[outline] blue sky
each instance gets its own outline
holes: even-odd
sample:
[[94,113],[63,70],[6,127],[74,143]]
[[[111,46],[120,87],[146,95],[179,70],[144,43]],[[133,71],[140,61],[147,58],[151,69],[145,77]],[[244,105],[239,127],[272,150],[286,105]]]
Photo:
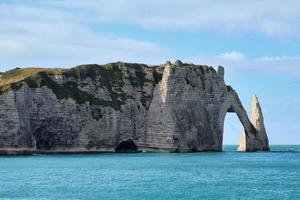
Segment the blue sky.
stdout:
[[[225,78],[227,83],[232,85],[238,92],[243,103],[250,115],[250,108],[252,95],[256,94],[259,98],[264,112],[265,122],[271,144],[300,144],[299,132],[300,94],[300,1],[278,1],[274,0],[246,1],[178,1],[174,0],[156,1],[78,1],[11,1],[5,0],[0,2],[0,71],[5,71],[15,67],[27,67],[31,66],[50,67],[70,67],[84,63],[103,63],[119,61],[159,64],[169,60],[181,59],[182,61],[215,66],[221,65],[225,67]],[[235,115],[228,114],[225,123],[225,134],[224,143],[229,144],[238,143],[242,128]]]

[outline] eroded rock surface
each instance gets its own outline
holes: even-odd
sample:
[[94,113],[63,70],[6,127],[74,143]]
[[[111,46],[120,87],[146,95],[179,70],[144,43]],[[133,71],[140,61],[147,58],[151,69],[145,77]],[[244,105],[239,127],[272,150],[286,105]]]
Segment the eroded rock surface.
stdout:
[[258,141],[264,140],[266,136],[260,109],[256,112],[260,113],[252,125],[234,89],[224,83],[224,68],[219,66],[218,71],[209,66],[189,64],[178,61],[173,64],[169,62],[159,66],[148,66],[143,64],[123,63],[119,62],[105,65],[83,65],[68,69],[18,69],[14,72],[4,73],[0,79],[0,153],[39,152],[100,152],[115,151],[119,152],[146,151],[162,151],[181,152],[204,151],[222,151],[223,131],[224,120],[227,112],[236,112],[245,129],[245,133],[250,139],[245,146],[245,151],[268,150],[268,144],[262,147]]
[[241,134],[240,143],[240,145],[238,149],[240,151],[252,151],[257,150],[268,151],[269,149],[269,144],[267,135],[264,123],[264,120],[261,107],[257,97],[255,94],[252,99],[252,115],[251,122],[255,128],[256,129],[257,139],[253,140],[251,135],[247,135],[244,133]]

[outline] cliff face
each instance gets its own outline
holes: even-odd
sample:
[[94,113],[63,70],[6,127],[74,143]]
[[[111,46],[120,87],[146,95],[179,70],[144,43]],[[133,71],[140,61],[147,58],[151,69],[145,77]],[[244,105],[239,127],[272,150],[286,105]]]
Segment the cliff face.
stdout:
[[169,61],[164,65],[150,67],[142,64],[116,63],[104,65],[83,65],[69,69],[41,69],[37,68],[19,69],[5,73],[0,78],[0,153],[35,152],[73,152],[96,151],[115,151],[119,152],[136,151],[171,151],[175,152],[198,151],[221,151],[222,149],[224,119],[227,112],[236,112],[245,129],[245,134],[251,138],[247,144],[246,151],[266,150],[266,144],[258,137],[257,130],[250,121],[235,91],[224,83],[224,69],[220,66],[216,72],[212,67],[182,63],[178,61],[172,65]]

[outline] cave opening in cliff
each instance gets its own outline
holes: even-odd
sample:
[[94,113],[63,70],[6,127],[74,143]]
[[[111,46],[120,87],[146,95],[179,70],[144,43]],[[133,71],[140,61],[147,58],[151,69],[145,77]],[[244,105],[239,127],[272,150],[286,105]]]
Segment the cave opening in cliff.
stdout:
[[243,131],[244,133],[244,129],[236,113],[230,112],[228,112],[225,117],[224,123],[223,134],[223,151],[236,151],[240,141],[240,136]]
[[115,151],[119,153],[124,153],[137,152],[138,148],[138,147],[130,138],[129,140],[123,141],[115,148]]

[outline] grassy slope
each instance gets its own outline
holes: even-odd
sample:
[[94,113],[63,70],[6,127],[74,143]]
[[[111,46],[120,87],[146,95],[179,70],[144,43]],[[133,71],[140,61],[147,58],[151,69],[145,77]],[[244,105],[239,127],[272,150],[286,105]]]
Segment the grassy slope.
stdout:
[[[123,104],[128,97],[121,89],[123,87],[125,75],[124,71],[130,68],[134,70],[134,76],[130,73],[127,77],[133,86],[142,88],[145,82],[150,81],[146,79],[146,73],[153,73],[155,84],[161,80],[162,73],[157,68],[155,69],[148,67],[147,65],[130,63],[131,64],[118,62],[119,63],[112,63],[104,65],[97,65],[93,64],[87,65],[81,65],[70,69],[46,68],[35,68],[15,69],[4,73],[0,78],[0,94],[4,93],[11,90],[17,90],[25,83],[31,88],[38,88],[46,86],[54,92],[58,99],[72,98],[79,104],[87,102],[91,105],[96,105],[109,106],[119,111],[121,105]],[[100,81],[100,87],[106,88],[106,89],[110,94],[111,102],[96,98],[93,95],[79,89],[78,86],[78,80],[83,80],[89,77],[90,79]],[[54,75],[62,75],[71,79],[63,84],[59,84],[50,77]],[[143,96],[141,100],[145,107],[149,97]]]
[[14,83],[25,80],[27,77],[36,75],[37,74],[41,72],[46,72],[50,74],[61,74],[66,69],[58,69],[52,68],[54,69],[46,68],[29,68],[19,69],[17,68],[3,73],[0,79],[0,86],[8,85]]

